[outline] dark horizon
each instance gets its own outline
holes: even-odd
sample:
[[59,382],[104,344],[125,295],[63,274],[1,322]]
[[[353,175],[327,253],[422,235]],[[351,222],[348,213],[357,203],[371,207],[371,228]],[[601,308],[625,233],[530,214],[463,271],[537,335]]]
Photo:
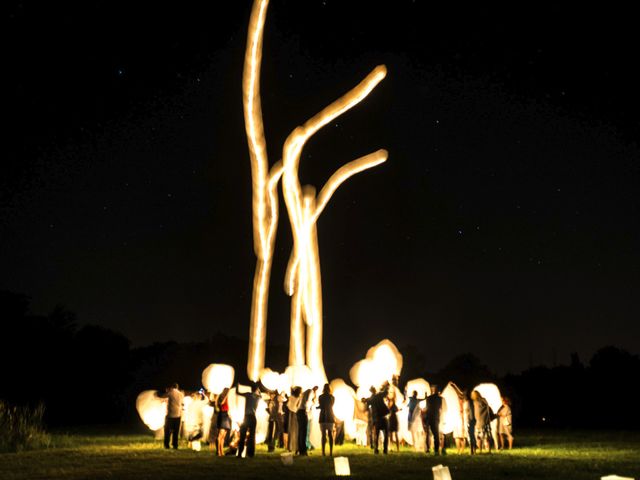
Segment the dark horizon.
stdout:
[[[357,83],[374,65],[385,62],[390,73],[368,100],[317,134],[302,154],[301,177],[318,188],[341,164],[382,147],[390,151],[387,163],[348,180],[335,195],[318,223],[325,318],[325,363],[349,366],[382,338],[419,347],[433,371],[458,353],[473,352],[496,373],[518,372],[534,364],[566,364],[574,351],[585,361],[601,346],[614,345],[635,354],[640,353],[640,264],[638,75],[632,61],[635,55],[630,13],[560,6],[524,11],[477,5],[466,11],[408,1],[382,3],[272,0],[267,20],[262,78],[263,108],[271,164],[276,160],[287,133]],[[168,340],[199,341],[219,332],[247,339],[254,263],[251,234],[251,181],[241,104],[241,77],[250,1],[148,9],[118,1],[93,5],[12,5],[10,34],[15,41],[7,66],[10,83],[8,159],[0,183],[0,289],[30,295],[34,313],[45,314],[61,303],[76,313],[81,324],[97,324],[123,333],[137,346]],[[283,198],[270,295],[268,343],[287,345],[290,306],[281,286],[291,243]]]

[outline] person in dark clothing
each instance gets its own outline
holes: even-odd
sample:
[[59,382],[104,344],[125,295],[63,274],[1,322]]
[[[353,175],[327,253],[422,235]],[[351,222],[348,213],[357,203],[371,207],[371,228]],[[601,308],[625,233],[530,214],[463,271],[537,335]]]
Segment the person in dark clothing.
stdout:
[[307,389],[302,393],[300,402],[296,414],[298,429],[298,436],[297,440],[298,444],[298,454],[302,456],[307,456],[307,445],[306,438],[307,440],[308,418],[306,408],[307,404],[310,400],[311,395],[313,391],[312,389]]
[[475,455],[477,446],[475,433],[476,423],[475,413],[473,401],[470,397],[469,393],[465,391],[465,400],[466,404],[465,408],[467,424],[470,452],[471,455]]
[[383,453],[388,454],[388,444],[389,440],[388,435],[388,427],[387,416],[389,412],[385,399],[388,392],[388,384],[382,388],[380,392],[375,393],[375,389],[372,388],[372,396],[365,400],[366,401],[371,410],[371,414],[373,431],[373,446],[375,455],[379,453],[379,443],[380,433],[384,434],[383,447]]
[[240,459],[244,450],[245,444],[247,442],[247,457],[253,457],[255,453],[255,437],[257,420],[256,422],[256,409],[261,398],[259,386],[256,383],[253,387],[251,392],[243,393],[238,393],[236,394],[245,397],[245,409],[243,422],[240,427],[238,448],[237,455]]
[[329,384],[324,384],[323,393],[318,397],[319,406],[316,408],[320,409],[319,420],[321,431],[321,435],[322,455],[325,456],[325,446],[328,438],[330,457],[333,453],[334,433],[335,415],[334,417],[333,407],[335,399],[331,392]]
[[388,430],[391,442],[395,442],[397,451],[399,452],[399,437],[398,432],[399,428],[398,415],[397,417],[398,408],[395,403],[395,399],[390,399],[388,402],[389,413]]
[[[440,453],[440,433],[439,428],[442,410],[443,408],[443,400],[438,391],[436,385],[431,385],[431,394],[426,399],[426,413],[424,419],[424,427],[426,438],[426,452],[429,453],[430,447],[430,443],[429,430],[433,436],[434,454],[437,455]],[[446,451],[443,444],[442,453],[445,455]]]
[[267,433],[265,443],[267,443],[269,452],[273,452],[275,449],[275,444],[279,434],[278,425],[278,417],[279,401],[277,392],[270,392],[266,410],[268,414],[268,420]]

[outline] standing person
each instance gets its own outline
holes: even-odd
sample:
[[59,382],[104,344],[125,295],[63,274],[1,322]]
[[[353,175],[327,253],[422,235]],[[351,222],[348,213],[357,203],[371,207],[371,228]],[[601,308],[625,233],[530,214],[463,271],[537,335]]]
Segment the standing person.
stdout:
[[412,443],[416,451],[418,450],[420,441],[418,429],[421,422],[420,417],[420,411],[419,404],[423,399],[418,399],[418,393],[414,390],[409,398],[407,403],[408,417],[408,428],[411,433],[412,439]]
[[247,456],[251,458],[255,453],[255,436],[257,420],[256,419],[256,412],[258,404],[261,399],[259,384],[254,384],[251,392],[243,393],[237,393],[237,395],[245,397],[245,407],[243,423],[240,427],[238,448],[237,457],[241,458],[245,446],[245,442],[247,442]]
[[477,445],[475,431],[476,422],[474,404],[467,390],[464,393],[465,408],[464,410],[467,429],[467,437],[469,442],[470,450],[470,454],[473,455],[476,453],[476,447]]
[[278,393],[275,391],[269,393],[269,398],[266,409],[268,416],[268,420],[267,433],[265,442],[267,443],[269,452],[273,452],[275,449],[275,445],[278,434],[277,421],[278,423]]
[[[373,433],[374,454],[379,454],[379,442],[380,434],[384,433],[383,448],[383,453],[388,454],[388,444],[389,440],[388,435],[388,426],[387,417],[389,410],[385,401],[388,391],[388,384],[385,384],[379,393],[374,393],[366,400],[371,410]],[[375,392],[375,388],[371,391]]]
[[498,419],[498,436],[500,444],[500,448],[504,449],[504,436],[506,436],[508,441],[508,448],[512,449],[513,445],[512,424],[511,400],[507,397],[502,397],[502,404],[497,413]]
[[276,423],[277,435],[277,442],[278,448],[286,448],[286,430],[288,418],[285,417],[287,396],[283,393],[279,393],[281,394],[277,394],[278,410]]
[[298,454],[302,456],[307,456],[307,438],[308,424],[307,405],[311,398],[313,389],[307,389],[302,393],[296,414],[298,427]]
[[333,453],[334,437],[334,430],[335,418],[333,410],[335,399],[331,392],[330,385],[326,383],[323,388],[323,393],[319,396],[318,401],[319,404],[317,408],[320,409],[319,421],[321,432],[321,437],[322,455],[325,456],[325,446],[328,438],[330,457]]
[[473,402],[474,417],[476,421],[475,428],[475,434],[477,442],[477,449],[481,452],[484,446],[487,448],[489,453],[491,452],[491,424],[491,411],[487,401],[482,397],[478,391],[474,390],[471,394],[471,398]]
[[399,425],[397,413],[398,412],[398,408],[395,402],[395,397],[388,400],[389,404],[388,406],[389,412],[388,430],[391,442],[395,442],[396,446],[397,452],[399,452],[399,438],[398,433]]
[[[431,393],[426,399],[426,409],[424,421],[424,427],[426,438],[426,453],[429,453],[430,447],[430,443],[429,430],[433,437],[434,451],[434,455],[438,455],[441,451],[440,438],[440,421],[444,407],[444,401],[439,393],[436,385],[431,385]],[[447,452],[442,444],[442,453],[444,454]]]
[[313,450],[314,446],[310,443],[310,437],[312,425],[313,415],[313,411],[318,402],[317,395],[318,386],[314,386],[310,395],[309,399],[306,404],[307,422],[306,443],[306,447],[308,451]]
[[165,394],[160,395],[161,398],[168,398],[167,410],[167,414],[165,418],[164,433],[164,448],[169,450],[170,440],[173,449],[178,449],[178,440],[180,428],[184,397],[184,393],[180,391],[178,383],[173,383],[167,390]]
[[229,416],[229,411],[228,398],[229,388],[225,388],[218,397],[216,403],[217,411],[218,411],[216,423],[217,430],[218,432],[216,442],[216,450],[218,456],[224,456],[224,445],[227,434],[231,429],[231,420]]
[[294,454],[298,452],[298,428],[297,413],[301,399],[301,387],[294,387],[291,392],[291,394],[287,402],[287,408],[289,412],[288,435],[288,450]]

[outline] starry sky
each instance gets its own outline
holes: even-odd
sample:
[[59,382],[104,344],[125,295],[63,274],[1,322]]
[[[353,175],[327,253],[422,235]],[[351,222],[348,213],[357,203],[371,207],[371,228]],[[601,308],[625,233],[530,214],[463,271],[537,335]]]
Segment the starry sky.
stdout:
[[[360,81],[377,63],[387,64],[389,75],[367,100],[315,135],[302,153],[300,181],[320,187],[341,164],[382,147],[390,152],[388,162],[349,180],[336,193],[318,223],[323,282],[326,364],[349,365],[385,336],[400,346],[415,345],[425,356],[429,370],[438,369],[457,353],[474,352],[496,372],[518,371],[533,364],[567,363],[570,351],[588,359],[595,349],[610,344],[640,352],[640,235],[638,187],[640,183],[637,56],[632,12],[530,2],[504,7],[481,4],[470,9],[424,1],[272,0],[265,32],[262,91],[269,156],[274,163],[289,132]],[[42,3],[12,0],[8,10],[9,51],[5,59],[7,136],[0,186],[0,288],[30,295],[34,312],[44,313],[61,303],[77,313],[80,322],[103,325],[126,334],[136,346],[164,340],[196,341],[220,332],[247,337],[254,260],[251,233],[251,182],[241,103],[242,64],[251,1],[182,2],[169,5],[110,1]],[[270,297],[269,343],[288,344],[289,303],[281,288],[291,243],[288,221],[281,217]]]

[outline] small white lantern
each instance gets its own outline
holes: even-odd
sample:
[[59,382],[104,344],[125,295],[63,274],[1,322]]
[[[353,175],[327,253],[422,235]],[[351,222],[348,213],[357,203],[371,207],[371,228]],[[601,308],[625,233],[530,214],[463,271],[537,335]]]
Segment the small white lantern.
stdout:
[[336,476],[350,476],[350,469],[348,457],[335,457],[334,462],[335,472]]
[[293,454],[290,452],[284,452],[286,453],[281,453],[280,457],[282,462],[284,466],[289,466],[293,464]]
[[438,465],[433,467],[432,468],[433,476],[434,480],[452,480],[448,466]]
[[191,442],[192,450],[197,451],[197,452],[201,451],[201,442],[197,440]]
[[634,478],[630,477],[624,477],[613,474],[611,475],[609,475],[601,477],[601,480],[634,480]]

